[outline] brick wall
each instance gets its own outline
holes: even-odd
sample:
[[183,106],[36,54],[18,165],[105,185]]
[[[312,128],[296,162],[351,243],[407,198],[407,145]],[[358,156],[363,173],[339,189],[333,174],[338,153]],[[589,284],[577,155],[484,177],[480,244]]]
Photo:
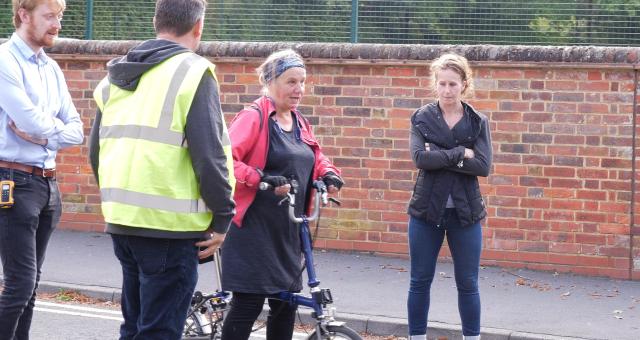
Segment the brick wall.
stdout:
[[[640,237],[637,176],[636,117],[638,50],[629,48],[486,46],[405,46],[329,44],[205,43],[200,52],[216,63],[224,110],[228,119],[260,93],[254,68],[273,50],[293,46],[308,60],[308,88],[301,109],[311,121],[327,155],[342,169],[347,183],[340,195],[343,207],[324,211],[316,245],[320,247],[407,256],[407,216],[405,212],[416,175],[408,150],[409,117],[414,110],[434,99],[428,89],[429,61],[446,51],[454,50],[469,57],[475,72],[476,93],[469,102],[490,117],[494,154],[493,170],[489,178],[480,180],[489,211],[483,230],[484,240],[483,264],[527,268],[623,278],[640,279]],[[126,51],[133,42],[100,42],[66,41],[50,51],[64,70],[76,105],[81,113],[87,136],[96,110],[91,98],[92,90],[105,72],[105,61]],[[60,228],[101,231],[103,227],[99,204],[99,194],[88,165],[86,145],[66,150],[59,155],[60,185],[64,194],[64,212]]]

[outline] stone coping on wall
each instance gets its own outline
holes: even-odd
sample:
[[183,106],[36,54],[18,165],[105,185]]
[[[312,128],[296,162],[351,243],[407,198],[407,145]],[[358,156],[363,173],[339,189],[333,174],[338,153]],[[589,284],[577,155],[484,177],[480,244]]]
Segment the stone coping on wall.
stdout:
[[[447,52],[454,52],[464,56],[472,62],[527,63],[555,63],[617,65],[623,67],[640,68],[640,47],[568,46],[506,45],[454,45],[382,44],[316,43],[254,42],[201,42],[198,53],[211,58],[235,58],[247,60],[262,59],[278,49],[292,48],[299,52],[305,59],[320,59],[347,62],[357,61],[364,62],[388,61],[421,62],[430,61]],[[47,49],[47,53],[62,55],[92,55],[107,56],[122,55],[142,41],[123,41],[59,39],[54,47]],[[1,44],[7,39],[0,39]]]

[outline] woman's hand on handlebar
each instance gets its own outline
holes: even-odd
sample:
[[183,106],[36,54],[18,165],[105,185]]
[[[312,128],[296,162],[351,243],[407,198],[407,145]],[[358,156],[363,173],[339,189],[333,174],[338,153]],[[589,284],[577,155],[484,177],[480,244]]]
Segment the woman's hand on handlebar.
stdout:
[[290,191],[291,187],[286,177],[282,176],[275,176],[265,175],[261,178],[261,182],[269,184],[273,188],[274,192],[277,196],[285,196]]
[[337,175],[332,172],[327,172],[322,178],[322,180],[325,184],[329,193],[333,194],[338,192],[340,190],[344,183],[342,179]]

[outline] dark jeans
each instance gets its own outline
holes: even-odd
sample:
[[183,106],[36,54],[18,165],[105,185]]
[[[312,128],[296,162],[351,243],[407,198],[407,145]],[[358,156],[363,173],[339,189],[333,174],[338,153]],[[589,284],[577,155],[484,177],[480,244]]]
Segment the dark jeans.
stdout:
[[[260,294],[238,293],[234,291],[230,310],[224,321],[222,332],[222,340],[245,340],[249,338],[254,323],[262,310],[266,295]],[[268,299],[270,309],[267,321],[267,340],[284,340],[292,338],[297,306],[291,305],[287,302],[274,299]]]
[[463,334],[467,336],[475,336],[480,334],[480,299],[478,287],[478,279],[479,265],[482,242],[481,226],[479,222],[469,226],[461,226],[455,209],[446,209],[442,224],[438,227],[434,225],[430,225],[419,219],[410,216],[409,227],[409,240],[411,264],[410,285],[408,296],[408,311],[409,331],[410,335],[419,335],[426,334],[427,322],[430,300],[430,289],[435,273],[437,258],[445,236],[453,258],[455,278],[458,294],[458,307],[462,323]]
[[59,190],[55,179],[47,179],[16,170],[0,168],[0,179],[11,179],[15,182],[14,193],[15,204],[12,208],[0,209],[0,258],[2,262],[4,281],[4,288],[0,297],[0,339],[24,340],[29,338],[29,331],[31,323],[37,288],[41,273],[41,269],[50,237],[60,218],[61,212],[61,203]]
[[188,310],[198,277],[197,269],[198,263],[196,239],[164,239],[112,234],[114,251],[121,264],[123,272],[123,279],[121,305],[124,321],[120,329],[120,340],[141,339],[176,340],[181,339]]

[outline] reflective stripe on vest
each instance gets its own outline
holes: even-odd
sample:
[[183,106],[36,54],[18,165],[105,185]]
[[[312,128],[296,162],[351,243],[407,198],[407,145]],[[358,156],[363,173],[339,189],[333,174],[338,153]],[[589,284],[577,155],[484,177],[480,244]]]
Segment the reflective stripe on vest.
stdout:
[[[186,76],[188,70],[194,62],[198,62],[198,55],[190,55],[179,65],[171,80],[162,108],[160,120],[157,128],[142,126],[133,126],[129,125],[119,126],[101,126],[99,133],[101,138],[129,138],[142,139],[167,144],[186,147],[186,141],[182,133],[169,130],[173,117],[174,107],[180,86]],[[110,87],[107,83],[102,90],[102,100],[103,106],[107,104],[110,94]],[[231,144],[228,134],[224,134],[222,140],[222,146],[232,145]]]
[[124,189],[110,188],[100,189],[102,202],[117,202],[136,206],[144,208],[159,209],[177,213],[205,213],[210,211],[203,200],[177,199],[167,197],[136,192]]
[[[178,92],[190,66],[200,58],[196,55],[190,55],[181,62],[173,75],[161,110],[161,114],[159,122],[156,128],[144,126],[121,125],[109,126],[101,126],[100,131],[100,138],[130,138],[147,140],[177,146],[182,146],[184,138],[183,133],[169,130],[173,117],[174,107]],[[107,104],[110,93],[110,86],[107,84],[102,91],[102,96],[103,106]]]
[[[168,160],[187,153],[184,132],[172,130],[172,124],[178,124],[177,128],[183,128],[188,109],[185,103],[189,103],[197,88],[198,82],[194,80],[209,68],[215,78],[213,65],[191,52],[187,55],[176,55],[172,66],[164,69],[158,69],[148,76],[145,89],[155,93],[152,84],[163,84],[157,98],[163,98],[162,105],[157,105],[151,127],[146,121],[122,119],[123,110],[131,103],[132,113],[145,110],[143,102],[135,102],[134,92],[115,88],[105,78],[94,93],[96,102],[103,113],[109,111],[108,103],[114,90],[112,100],[119,100],[111,106],[112,111],[111,121],[106,122],[104,115],[100,131],[100,144],[105,143],[105,150],[112,150],[104,155],[113,161],[118,159],[117,144],[130,146],[134,149],[126,149],[124,155],[129,159],[138,155],[144,156],[144,151],[138,153],[135,149],[147,145],[163,155],[167,152]],[[212,216],[204,201],[200,197],[197,187],[191,187],[196,179],[191,164],[177,163],[183,166],[168,171],[175,174],[168,179],[166,173],[160,176],[147,179],[140,178],[128,184],[121,170],[105,172],[105,182],[100,189],[105,218],[107,222],[155,229],[181,231],[202,230],[209,226]],[[148,184],[168,182],[178,186],[184,196],[173,194],[162,189],[148,191],[143,188]],[[227,159],[231,159],[231,144],[225,127],[222,142]],[[123,165],[134,166],[140,162],[130,160]],[[171,75],[169,82],[162,80],[162,74]],[[147,168],[146,171],[162,171],[162,169]],[[162,160],[163,156],[154,157],[155,161]],[[123,139],[132,139],[131,144]],[[229,173],[231,181],[233,168]]]

